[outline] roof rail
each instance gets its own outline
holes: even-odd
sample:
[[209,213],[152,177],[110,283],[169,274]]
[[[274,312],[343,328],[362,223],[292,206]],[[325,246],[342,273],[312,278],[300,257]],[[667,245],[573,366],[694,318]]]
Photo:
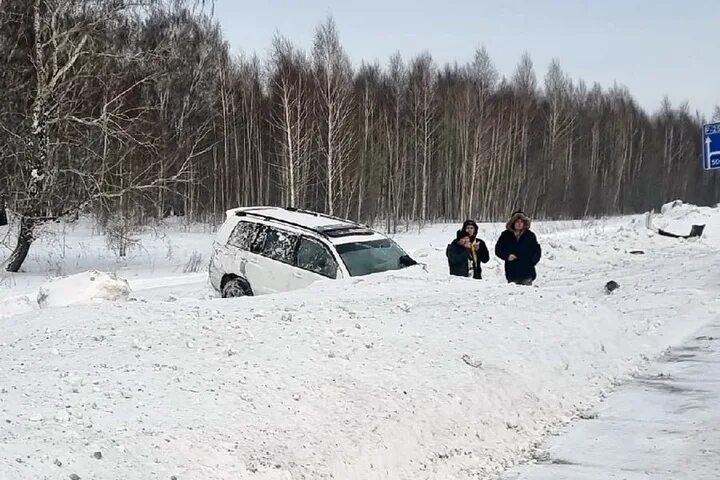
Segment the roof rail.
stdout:
[[327,238],[328,236],[325,232],[311,227],[286,220],[258,213],[251,211],[240,211],[235,214],[240,217],[246,216],[251,217],[258,218],[279,223],[309,231],[316,233],[322,236]]
[[347,219],[319,212],[303,209],[296,207],[285,207],[285,210],[293,212],[303,213],[320,217],[330,219],[357,226],[363,226],[361,227],[371,228],[369,225],[363,224]]
[[[236,216],[241,217],[251,217],[279,223],[315,233],[327,239],[335,238],[352,235],[366,235],[374,233],[370,227],[364,226],[353,222],[345,225],[329,225],[325,227],[321,227],[315,228],[311,227],[287,220],[266,215],[252,211],[237,211]],[[318,215],[326,218],[342,220],[337,217]],[[295,210],[301,213],[307,213],[303,211]],[[312,214],[315,212],[306,212]],[[346,232],[344,235],[340,232]]]

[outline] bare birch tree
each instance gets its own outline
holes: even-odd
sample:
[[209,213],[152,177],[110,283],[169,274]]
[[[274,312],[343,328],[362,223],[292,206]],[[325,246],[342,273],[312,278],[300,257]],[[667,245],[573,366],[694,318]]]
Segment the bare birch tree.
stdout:
[[[138,150],[151,155],[155,147],[147,131],[149,107],[132,103],[143,84],[151,80],[152,74],[128,81],[110,94],[97,96],[99,84],[113,80],[104,69],[106,58],[125,68],[138,59],[131,53],[121,51],[104,37],[106,30],[140,18],[140,9],[149,7],[151,3],[66,0],[33,0],[22,17],[17,17],[22,29],[28,30],[26,48],[28,64],[25,68],[32,72],[28,88],[32,95],[16,131],[11,134],[22,140],[23,147],[18,151],[9,198],[10,207],[19,219],[20,226],[17,245],[6,262],[7,271],[18,271],[27,255],[37,227],[43,223],[75,212],[89,204],[119,198],[131,191],[144,192],[167,188],[166,182],[178,180],[187,166],[186,162],[167,175],[167,179],[149,179],[150,167],[132,168],[128,161]],[[121,153],[110,158],[108,146],[112,142],[122,146]],[[88,105],[88,94],[93,96],[94,104]]]
[[312,78],[307,75],[309,69],[307,61],[303,53],[296,50],[286,38],[275,37],[270,80],[270,94],[272,99],[273,113],[272,125],[275,131],[274,139],[277,146],[276,159],[280,173],[281,200],[284,205],[296,207],[304,205],[306,189],[310,181],[310,164],[312,157],[312,98],[311,94]]
[[353,113],[352,84],[352,71],[349,60],[340,44],[338,33],[333,18],[328,18],[325,23],[318,27],[315,34],[313,56],[317,97],[318,146],[324,162],[325,178],[325,206],[328,213],[335,214],[338,197],[346,205],[350,202],[345,196],[347,192],[344,178],[355,143],[355,133],[352,127]]
[[436,119],[436,90],[437,76],[432,58],[427,52],[417,57],[411,62],[409,74],[409,92],[412,115],[412,135],[413,143],[412,150],[414,168],[411,217],[421,221],[429,218],[428,205],[428,192],[431,183],[430,174],[433,165],[435,145]]

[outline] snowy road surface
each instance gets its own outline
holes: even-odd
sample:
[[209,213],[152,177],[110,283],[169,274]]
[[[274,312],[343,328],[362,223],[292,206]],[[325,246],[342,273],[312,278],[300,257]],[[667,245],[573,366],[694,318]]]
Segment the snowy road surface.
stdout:
[[[691,223],[707,222],[706,239],[691,241],[669,239],[647,232],[640,216],[590,222],[540,223],[534,226],[545,251],[536,288],[505,285],[500,264],[494,258],[484,271],[486,280],[447,278],[444,248],[458,226],[440,226],[398,236],[398,241],[429,268],[321,284],[290,294],[232,300],[210,299],[202,273],[182,274],[188,258],[207,253],[212,236],[182,232],[144,238],[144,251],[117,264],[102,250],[104,242],[77,230],[63,246],[64,256],[55,256],[54,246],[38,242],[28,263],[29,273],[3,279],[0,290],[0,478],[23,480],[67,478],[73,473],[84,479],[313,479],[488,479],[532,454],[552,432],[595,409],[599,400],[661,353],[719,317],[718,289],[720,284],[720,210],[682,206],[657,220],[685,231]],[[131,301],[82,304],[40,310],[34,303],[48,257],[65,274],[106,264],[134,285]],[[482,235],[492,245],[502,225],[482,225]],[[622,287],[609,296],[601,289],[607,280],[616,280]],[[641,248],[645,255],[629,254]]]
[[542,462],[517,468],[502,477],[506,480],[584,480],[607,479],[644,480],[691,480],[720,478],[720,410],[716,407],[720,394],[720,322],[705,327],[683,345],[672,349],[650,368],[611,396],[598,411],[598,418],[578,423],[566,434],[553,441]]

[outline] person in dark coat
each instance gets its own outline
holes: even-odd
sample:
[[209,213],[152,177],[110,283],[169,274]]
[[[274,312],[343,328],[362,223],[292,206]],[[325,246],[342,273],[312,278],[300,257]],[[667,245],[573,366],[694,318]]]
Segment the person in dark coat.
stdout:
[[464,230],[457,231],[456,239],[449,244],[446,249],[446,254],[448,261],[450,275],[456,276],[467,277],[469,276],[470,263],[469,258],[471,242],[470,234]]
[[507,228],[501,235],[497,242],[495,249],[496,256],[504,261],[506,278],[508,282],[524,285],[531,285],[537,276],[535,266],[539,263],[541,256],[541,248],[534,233],[530,229],[530,219],[521,211],[516,211],[506,226]]
[[464,222],[462,230],[470,235],[469,257],[470,261],[470,266],[472,270],[472,277],[475,279],[482,279],[482,268],[481,263],[488,263],[490,258],[489,252],[485,243],[482,239],[478,238],[478,226],[476,222],[472,220],[468,220]]

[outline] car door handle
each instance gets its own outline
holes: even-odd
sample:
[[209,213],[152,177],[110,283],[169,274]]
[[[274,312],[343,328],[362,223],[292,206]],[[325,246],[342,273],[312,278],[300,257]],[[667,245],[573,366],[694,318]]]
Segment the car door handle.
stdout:
[[298,272],[294,272],[293,275],[294,277],[299,279],[303,277],[303,275],[302,274]]

